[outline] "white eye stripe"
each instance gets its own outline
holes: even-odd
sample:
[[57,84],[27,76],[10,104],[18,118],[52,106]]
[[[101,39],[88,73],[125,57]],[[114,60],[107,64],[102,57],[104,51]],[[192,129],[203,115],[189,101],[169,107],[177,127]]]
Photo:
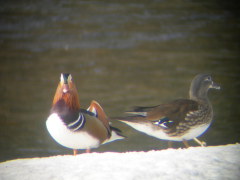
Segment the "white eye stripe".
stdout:
[[212,81],[212,80],[211,76],[209,76],[205,78],[205,81]]
[[61,82],[64,82],[64,79],[63,74],[61,74],[60,79]]
[[[66,74],[64,75],[67,75],[67,82],[72,82],[72,78],[71,74]],[[63,72],[62,74],[61,72],[60,81],[60,82],[65,83],[65,80]]]
[[69,82],[73,81],[72,80],[72,78],[71,74],[69,74],[68,79]]

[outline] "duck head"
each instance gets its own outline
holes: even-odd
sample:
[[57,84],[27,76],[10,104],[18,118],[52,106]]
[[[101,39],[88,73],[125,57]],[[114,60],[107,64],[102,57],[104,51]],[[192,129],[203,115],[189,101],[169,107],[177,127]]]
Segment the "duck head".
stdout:
[[80,105],[77,90],[75,85],[73,82],[71,74],[67,73],[61,73],[60,77],[60,81],[57,88],[53,101],[53,106],[59,102],[60,101],[65,103],[70,109],[75,110],[79,109],[80,107]]
[[220,89],[220,86],[213,81],[211,75],[207,74],[197,74],[193,80],[192,80],[189,93],[190,95],[190,99],[196,100],[201,99],[207,99],[207,94],[209,89]]

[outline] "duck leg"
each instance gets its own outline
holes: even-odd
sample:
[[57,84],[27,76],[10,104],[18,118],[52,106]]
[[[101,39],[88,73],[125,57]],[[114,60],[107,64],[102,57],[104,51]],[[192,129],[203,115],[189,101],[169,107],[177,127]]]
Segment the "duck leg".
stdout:
[[188,148],[190,147],[187,141],[185,140],[183,140],[183,143],[187,149]]
[[205,147],[206,146],[206,142],[198,140],[199,139],[195,138],[193,140],[202,147]]
[[76,156],[78,152],[78,150],[77,149],[73,149],[73,155]]
[[91,153],[91,149],[89,147],[87,150],[86,148],[86,153]]

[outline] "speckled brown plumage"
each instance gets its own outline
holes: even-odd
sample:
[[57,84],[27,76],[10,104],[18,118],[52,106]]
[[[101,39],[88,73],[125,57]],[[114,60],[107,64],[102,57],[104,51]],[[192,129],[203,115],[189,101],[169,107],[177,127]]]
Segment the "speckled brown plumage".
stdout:
[[208,128],[211,123],[213,116],[213,111],[212,106],[207,96],[207,93],[210,88],[219,89],[220,87],[213,82],[211,76],[207,74],[198,74],[192,81],[189,93],[190,99],[180,99],[172,101],[168,103],[150,107],[136,107],[131,112],[126,112],[132,115],[118,119],[123,122],[138,130],[151,136],[156,137],[160,139],[176,141],[184,141],[188,140],[193,139],[199,136]]

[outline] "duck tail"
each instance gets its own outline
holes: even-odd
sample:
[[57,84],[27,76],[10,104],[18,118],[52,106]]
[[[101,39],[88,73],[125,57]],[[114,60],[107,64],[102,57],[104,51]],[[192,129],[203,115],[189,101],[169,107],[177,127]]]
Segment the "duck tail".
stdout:
[[117,140],[119,140],[127,138],[127,137],[123,135],[121,130],[115,127],[111,126],[110,125],[111,137],[110,135],[109,139],[106,140],[103,144],[111,142]]

